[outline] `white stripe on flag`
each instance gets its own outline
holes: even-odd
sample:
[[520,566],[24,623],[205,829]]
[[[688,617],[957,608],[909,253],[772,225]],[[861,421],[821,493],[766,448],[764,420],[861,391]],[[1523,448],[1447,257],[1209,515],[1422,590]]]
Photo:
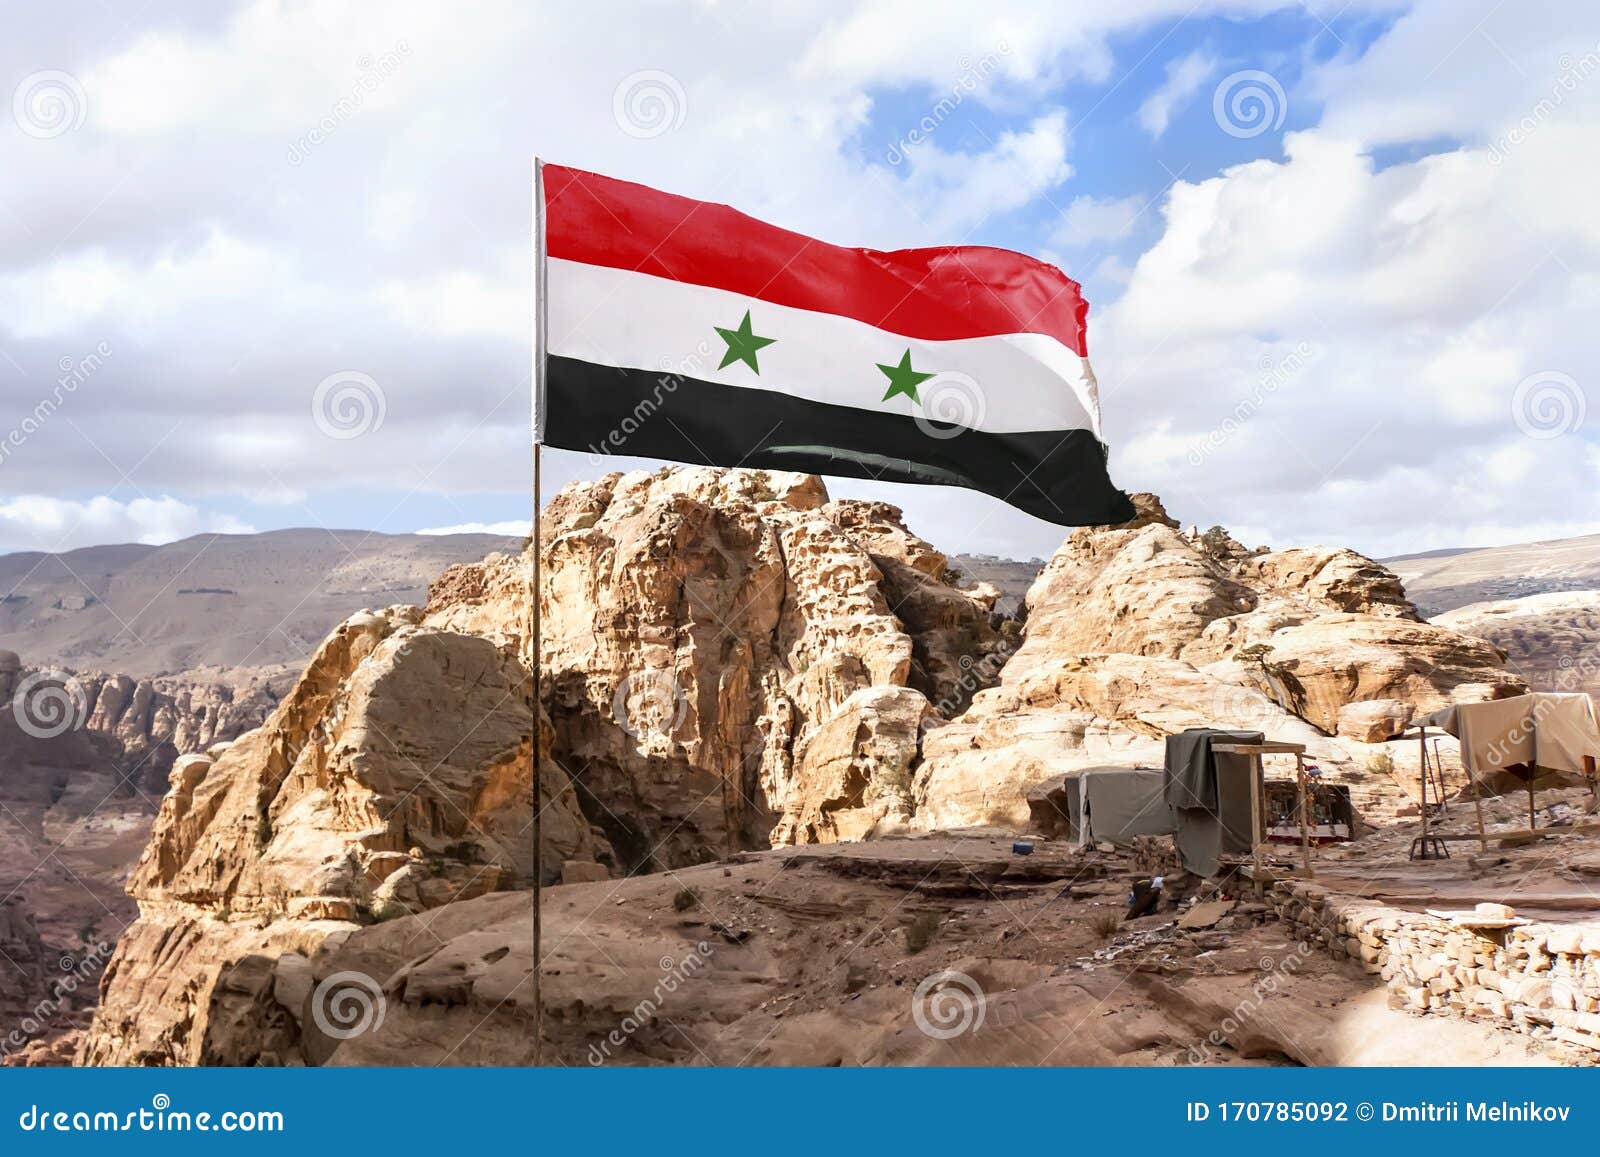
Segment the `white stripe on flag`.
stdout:
[[[1050,336],[1026,333],[943,341],[911,339],[837,315],[771,304],[730,292],[619,269],[553,258],[548,260],[547,353],[593,363],[676,374],[727,385],[763,389],[820,402],[950,422],[995,433],[1089,428],[1099,437],[1098,400],[1089,362]],[[748,308],[755,335],[777,339],[756,353],[759,375],[741,361],[717,368],[729,348],[715,327],[738,329]],[[918,387],[921,407],[902,394],[882,401],[890,382],[877,364],[897,365],[908,348],[913,369],[939,375]]]

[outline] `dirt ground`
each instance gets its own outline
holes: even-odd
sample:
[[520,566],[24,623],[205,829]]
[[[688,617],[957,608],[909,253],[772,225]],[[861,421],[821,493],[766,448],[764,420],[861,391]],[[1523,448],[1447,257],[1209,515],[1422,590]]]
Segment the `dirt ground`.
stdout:
[[[1031,856],[1014,855],[1010,836],[973,832],[745,854],[728,863],[646,877],[553,888],[545,892],[544,1062],[568,1064],[1039,1065],[1374,1065],[1554,1063],[1526,1038],[1476,1024],[1392,1011],[1378,980],[1295,939],[1248,896],[1208,928],[1184,928],[1174,907],[1122,923],[1133,857],[1040,841]],[[422,930],[417,917],[361,931],[316,964],[319,976],[340,969],[394,967],[384,1026],[336,1048],[330,1063],[528,1063],[531,1053],[530,919],[527,897],[507,895],[456,906]]]

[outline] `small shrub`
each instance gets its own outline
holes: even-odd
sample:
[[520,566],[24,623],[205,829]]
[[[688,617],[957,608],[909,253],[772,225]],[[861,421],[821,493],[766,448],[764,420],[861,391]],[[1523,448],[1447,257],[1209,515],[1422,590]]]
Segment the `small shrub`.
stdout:
[[915,954],[925,949],[933,941],[941,921],[937,913],[925,912],[916,916],[907,926],[905,930],[906,945],[909,952]]
[[1227,555],[1230,551],[1230,537],[1225,529],[1219,525],[1215,525],[1204,532],[1200,538],[1200,545],[1202,552],[1211,557],[1218,558]]
[[1088,922],[1092,931],[1102,939],[1109,939],[1117,933],[1122,923],[1122,916],[1113,911],[1098,912],[1090,918]]
[[1395,763],[1392,753],[1385,747],[1372,754],[1367,761],[1367,771],[1377,776],[1392,776],[1395,770]]
[[271,843],[274,832],[273,824],[269,815],[264,811],[258,814],[256,822],[256,841],[259,848],[265,848]]
[[686,887],[680,889],[673,898],[673,905],[675,912],[684,912],[698,905],[700,901],[699,893],[694,889]]
[[384,903],[375,909],[372,914],[372,923],[382,923],[405,917],[412,914],[409,909],[399,902],[391,900]]

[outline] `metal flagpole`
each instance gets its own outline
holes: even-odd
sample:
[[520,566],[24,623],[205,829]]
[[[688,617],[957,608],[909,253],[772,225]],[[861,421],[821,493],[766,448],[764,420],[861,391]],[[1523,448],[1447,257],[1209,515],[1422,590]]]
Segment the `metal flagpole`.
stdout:
[[542,181],[542,160],[533,158],[534,310],[531,423],[532,443],[532,500],[530,546],[532,558],[529,598],[531,619],[531,676],[530,685],[531,739],[530,770],[533,813],[533,858],[532,969],[534,1049],[533,1062],[536,1067],[542,1064],[542,869],[543,859],[541,774],[542,770],[541,735],[541,452],[546,350],[544,191]]

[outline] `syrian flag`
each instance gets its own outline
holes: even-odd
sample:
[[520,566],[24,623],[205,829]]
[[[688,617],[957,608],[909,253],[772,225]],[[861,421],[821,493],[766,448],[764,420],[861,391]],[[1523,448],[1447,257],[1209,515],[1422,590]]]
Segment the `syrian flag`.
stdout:
[[536,166],[538,235],[535,437],[542,444],[599,455],[616,453],[719,466],[763,467],[900,482],[954,485],[979,490],[1055,524],[1084,525],[1129,521],[1135,511],[1108,477],[1095,379],[1085,353],[1086,302],[1078,284],[1054,267],[1017,253],[987,247],[959,246],[886,252],[836,246],[766,224],[729,208],[566,167]]

